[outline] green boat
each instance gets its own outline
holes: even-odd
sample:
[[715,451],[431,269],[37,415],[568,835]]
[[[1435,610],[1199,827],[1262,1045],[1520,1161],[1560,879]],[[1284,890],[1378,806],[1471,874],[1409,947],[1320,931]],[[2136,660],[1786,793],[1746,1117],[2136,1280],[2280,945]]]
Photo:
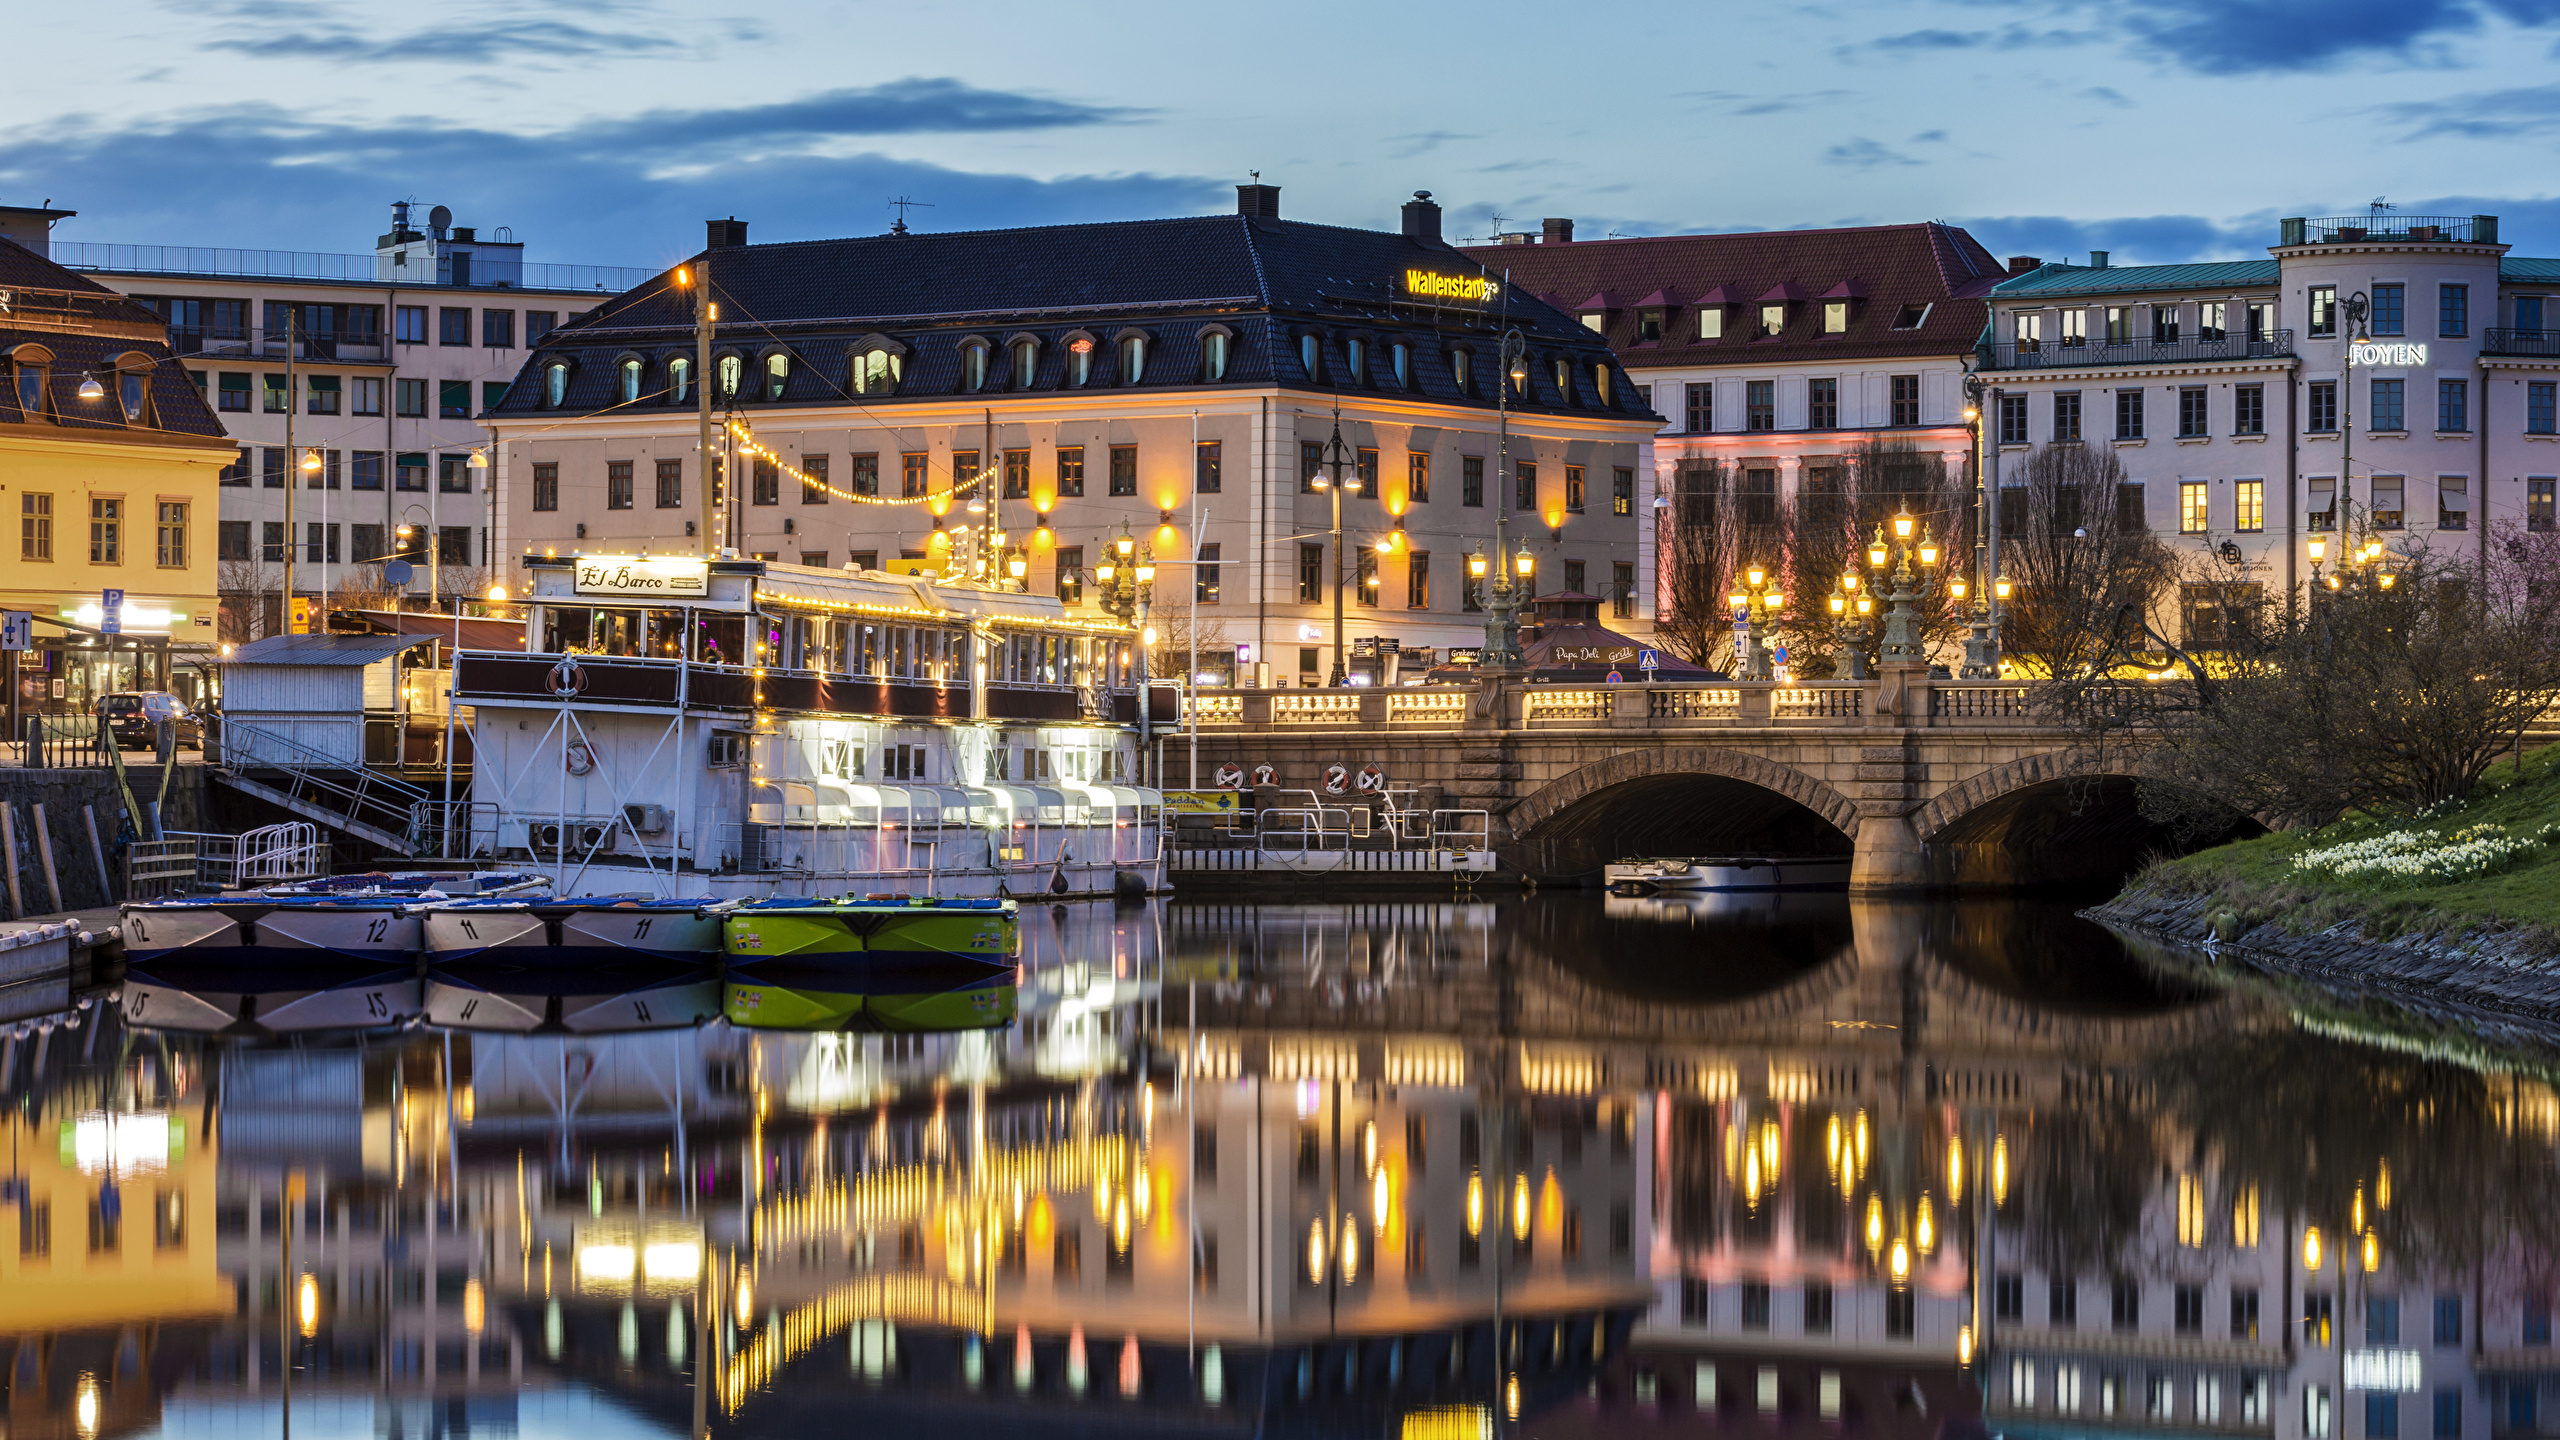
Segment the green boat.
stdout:
[[943,1031],[993,1028],[1016,1018],[1019,941],[1016,907],[1011,900],[848,897],[841,899],[777,899],[749,903],[726,916],[723,929],[728,970],[722,1006],[727,1020],[741,1027],[811,1031]]

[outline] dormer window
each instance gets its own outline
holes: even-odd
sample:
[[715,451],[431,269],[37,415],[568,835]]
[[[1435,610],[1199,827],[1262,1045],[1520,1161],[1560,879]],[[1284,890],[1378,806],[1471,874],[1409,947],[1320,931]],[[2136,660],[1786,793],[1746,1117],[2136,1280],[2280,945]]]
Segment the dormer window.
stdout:
[[1462,349],[1451,352],[1452,373],[1458,393],[1472,396],[1472,351]]
[[1411,349],[1409,343],[1398,341],[1390,346],[1391,368],[1396,386],[1401,389],[1410,389],[1412,384]]
[[1704,306],[1698,312],[1698,338],[1702,341],[1720,340],[1723,336],[1725,312],[1722,305]]
[[1143,382],[1147,358],[1147,343],[1144,336],[1130,335],[1122,338],[1119,344],[1119,359],[1122,385],[1135,386]]
[[1071,387],[1083,387],[1090,383],[1092,357],[1095,341],[1089,336],[1079,335],[1069,341],[1066,363],[1066,383]]
[[1036,341],[1026,338],[1015,341],[1011,347],[1013,376],[1012,387],[1018,391],[1027,391],[1033,388],[1036,378],[1038,346]]
[[641,389],[643,362],[636,358],[625,358],[617,368],[617,403],[628,404],[638,401]]
[[1896,331],[1916,330],[1923,327],[1933,307],[1933,303],[1904,304],[1900,309],[1893,326]]
[[1365,383],[1367,364],[1366,341],[1357,336],[1346,339],[1346,382],[1355,385]]
[[544,365],[542,375],[542,403],[546,409],[560,409],[565,403],[569,372],[568,363],[564,360],[554,359]]
[[1848,327],[1850,301],[1844,300],[1825,300],[1823,310],[1822,333],[1829,335],[1844,334]]
[[117,399],[125,422],[136,425],[145,423],[150,404],[150,379],[154,363],[149,356],[134,352],[128,352],[115,358]]
[[903,367],[902,356],[886,348],[872,348],[854,356],[849,370],[853,393],[868,395],[884,395],[894,393],[902,376]]
[[1638,343],[1658,343],[1662,338],[1665,325],[1665,310],[1661,308],[1648,308],[1637,311],[1635,338]]
[[743,358],[735,353],[718,357],[716,370],[719,397],[725,400],[734,400],[740,392],[743,375]]
[[1321,338],[1312,333],[1300,336],[1299,346],[1302,370],[1309,381],[1320,382],[1323,377],[1323,352]]
[[777,352],[767,356],[765,362],[765,400],[778,401],[784,398],[790,376],[790,363],[787,354]]
[[1204,378],[1212,382],[1221,381],[1225,378],[1231,359],[1232,349],[1232,336],[1223,330],[1208,330],[1202,335],[1202,361]]
[[1572,362],[1568,359],[1559,356],[1552,363],[1552,374],[1560,401],[1568,405],[1576,403],[1577,397]]
[[1609,363],[1605,360],[1594,363],[1593,370],[1595,387],[1600,403],[1605,407],[1614,407],[1614,375]]
[[988,364],[988,348],[984,343],[973,342],[963,346],[961,353],[961,388],[964,393],[974,393],[985,388]]
[[682,404],[691,401],[694,378],[693,361],[688,357],[678,356],[670,359],[668,366],[670,399],[673,403]]
[[1760,305],[1760,332],[1763,337],[1773,337],[1782,334],[1787,321],[1787,309],[1785,303],[1772,303]]
[[22,419],[33,420],[45,417],[50,355],[31,348],[22,350],[14,357],[13,374],[16,401]]

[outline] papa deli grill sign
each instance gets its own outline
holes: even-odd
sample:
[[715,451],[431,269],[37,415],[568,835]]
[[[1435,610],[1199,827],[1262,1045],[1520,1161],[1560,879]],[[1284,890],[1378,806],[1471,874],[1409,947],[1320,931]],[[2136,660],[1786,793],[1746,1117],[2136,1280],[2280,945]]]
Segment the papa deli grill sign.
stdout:
[[616,598],[704,597],[707,592],[708,561],[699,558],[667,557],[583,556],[576,558],[574,587],[577,594]]
[[1404,273],[1405,288],[1410,296],[1429,300],[1454,301],[1471,304],[1489,303],[1500,294],[1500,285],[1485,275],[1451,275],[1418,269],[1407,269]]

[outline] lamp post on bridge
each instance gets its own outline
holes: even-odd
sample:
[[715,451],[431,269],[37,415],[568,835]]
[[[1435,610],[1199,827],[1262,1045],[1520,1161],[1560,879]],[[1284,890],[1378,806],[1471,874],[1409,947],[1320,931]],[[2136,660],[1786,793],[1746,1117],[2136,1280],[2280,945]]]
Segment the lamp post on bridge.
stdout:
[[1771,656],[1764,642],[1764,622],[1773,622],[1784,602],[1775,580],[1762,565],[1750,564],[1738,574],[1734,590],[1728,595],[1736,631],[1738,679],[1754,682],[1767,682],[1773,679]]
[[[1891,518],[1893,541],[1888,544],[1883,527],[1879,526],[1866,556],[1872,569],[1883,570],[1890,560],[1894,567],[1888,575],[1893,587],[1885,598],[1889,605],[1880,657],[1885,666],[1926,664],[1926,649],[1920,631],[1920,620],[1914,604],[1924,592],[1914,586],[1925,583],[1926,572],[1935,568],[1940,558],[1939,548],[1923,529],[1918,529],[1913,517],[1905,510]],[[1912,569],[1916,558],[1921,570]]]

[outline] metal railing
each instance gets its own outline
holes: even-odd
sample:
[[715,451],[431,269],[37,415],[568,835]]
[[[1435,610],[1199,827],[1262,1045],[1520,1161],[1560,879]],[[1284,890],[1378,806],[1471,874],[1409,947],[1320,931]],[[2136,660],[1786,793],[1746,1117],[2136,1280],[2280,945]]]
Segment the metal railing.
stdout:
[[523,262],[475,251],[466,278],[456,283],[448,265],[397,266],[390,256],[371,253],[341,253],[55,241],[50,244],[51,260],[70,269],[98,272],[359,282],[368,284],[620,293],[661,273],[646,268]]
[[220,762],[224,771],[237,775],[247,771],[275,772],[284,778],[278,786],[289,798],[332,810],[351,821],[404,837],[418,806],[430,798],[426,790],[318,750],[261,727],[227,719],[221,723]]
[[2540,328],[2525,329],[2511,328],[2490,328],[2483,331],[2483,354],[2526,357],[2560,358],[2560,329]]
[[59,769],[108,768],[115,762],[111,732],[102,716],[74,715],[25,715],[20,758],[24,768]]
[[2171,341],[2144,339],[2109,342],[2100,338],[2075,342],[2036,342],[1997,344],[1978,348],[1984,369],[2006,371],[2290,357],[2294,352],[2294,331],[2287,329],[2267,332],[2260,336],[2227,335],[2221,338],[2188,338]]
[[129,843],[124,855],[124,898],[129,901],[155,898],[184,893],[196,887],[199,881],[199,862],[196,838],[180,834],[159,840],[139,840]]
[[2371,212],[2365,215],[2321,218],[2290,217],[2280,220],[2280,246],[2386,240],[2498,244],[2498,217],[2493,215],[2445,216],[2403,214],[2394,212]]
[[312,822],[291,822],[252,829],[237,835],[202,832],[164,832],[169,841],[186,841],[194,858],[193,878],[196,884],[226,890],[329,874],[332,849]]

